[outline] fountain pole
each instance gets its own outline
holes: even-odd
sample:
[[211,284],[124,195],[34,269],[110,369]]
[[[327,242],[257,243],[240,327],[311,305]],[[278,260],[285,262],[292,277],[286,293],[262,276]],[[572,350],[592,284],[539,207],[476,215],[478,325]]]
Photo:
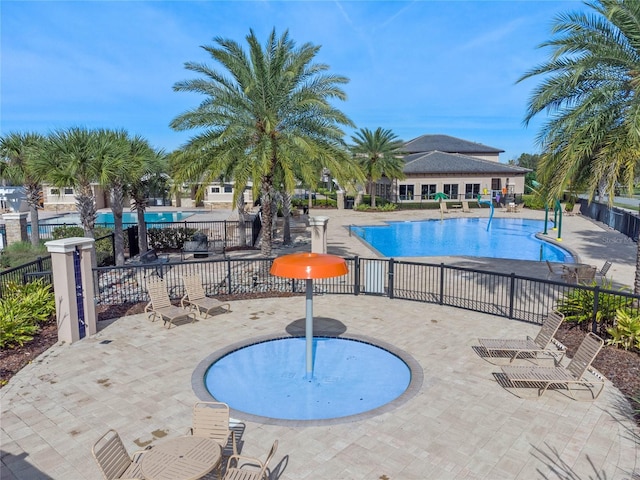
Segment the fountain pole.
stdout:
[[306,279],[306,315],[305,328],[306,350],[306,379],[310,380],[313,376],[313,279]]

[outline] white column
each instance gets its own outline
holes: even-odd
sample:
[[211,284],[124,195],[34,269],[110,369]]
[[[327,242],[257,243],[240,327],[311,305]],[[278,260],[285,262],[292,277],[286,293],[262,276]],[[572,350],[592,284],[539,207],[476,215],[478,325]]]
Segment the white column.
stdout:
[[77,250],[80,256],[80,269],[83,298],[82,304],[84,315],[85,331],[86,337],[97,333],[96,311],[94,301],[94,289],[91,256],[94,247],[95,239],[83,237],[73,237],[64,239],[49,241],[44,244],[51,254],[52,262],[52,271],[58,329],[58,337],[60,341],[71,343],[80,340],[79,313],[76,291],[73,253]]
[[324,216],[318,216],[314,217],[309,217],[309,225],[311,228],[311,235],[312,239],[311,252],[316,253],[327,253],[327,226],[329,218]]

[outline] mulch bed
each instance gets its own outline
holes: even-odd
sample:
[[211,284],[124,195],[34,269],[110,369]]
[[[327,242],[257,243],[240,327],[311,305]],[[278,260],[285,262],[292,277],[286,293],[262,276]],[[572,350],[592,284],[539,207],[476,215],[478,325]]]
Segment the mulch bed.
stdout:
[[[629,400],[636,411],[635,420],[640,426],[640,404],[633,398],[640,399],[640,353],[620,349],[605,345],[594,362],[593,366],[615,385]],[[18,348],[0,350],[0,388],[7,383],[10,378],[26,365],[57,342],[57,330],[55,322],[51,322],[43,327],[33,340]],[[585,335],[585,331],[569,323],[564,323],[559,330],[555,337],[568,348],[568,357],[572,357]],[[118,305],[98,307],[98,320],[105,320],[144,312],[145,303]],[[234,295],[232,299],[251,299],[273,297],[273,294],[253,294],[240,297]],[[278,296],[286,297],[294,295],[290,293],[284,293]],[[225,296],[219,296],[219,300],[226,300]]]

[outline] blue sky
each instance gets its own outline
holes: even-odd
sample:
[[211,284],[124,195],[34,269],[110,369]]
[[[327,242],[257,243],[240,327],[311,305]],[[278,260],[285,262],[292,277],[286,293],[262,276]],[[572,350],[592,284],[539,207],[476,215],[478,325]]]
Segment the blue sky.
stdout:
[[197,105],[204,97],[172,91],[175,82],[195,77],[183,67],[188,60],[216,64],[200,46],[213,44],[214,37],[230,38],[242,43],[251,28],[264,40],[274,26],[279,34],[287,29],[298,44],[309,42],[322,47],[316,60],[330,65],[332,73],[348,76],[347,101],[338,105],[359,128],[389,128],[405,141],[426,133],[451,135],[505,150],[500,159],[505,162],[524,153],[537,153],[536,138],[543,117],[524,127],[523,122],[528,98],[539,80],[514,83],[523,73],[545,60],[549,52],[536,47],[549,38],[554,15],[585,8],[581,2],[549,1],[286,1],[49,1],[3,0],[0,5],[0,135],[15,131],[47,132],[73,126],[120,128],[147,138],[153,146],[170,151],[185,143],[194,132],[175,132],[167,126],[176,115]]

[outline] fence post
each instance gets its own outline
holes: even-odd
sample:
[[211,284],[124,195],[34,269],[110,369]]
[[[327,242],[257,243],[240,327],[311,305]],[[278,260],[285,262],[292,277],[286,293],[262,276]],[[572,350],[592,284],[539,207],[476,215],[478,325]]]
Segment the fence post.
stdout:
[[44,270],[42,261],[42,257],[40,256],[38,256],[37,259],[37,264],[38,272],[42,272]]
[[594,298],[592,316],[592,332],[597,334],[598,330],[597,313],[599,306],[599,301],[600,287],[596,284],[594,291]]
[[511,319],[513,318],[513,314],[515,295],[515,273],[512,272],[510,275],[510,282],[509,303],[509,314],[508,318]]
[[226,264],[227,262],[227,280],[228,294],[230,295],[232,291],[231,274],[231,260],[232,259],[228,258]]
[[440,271],[440,285],[439,300],[439,304],[443,306],[444,286],[444,274],[445,264],[441,262]]
[[354,259],[354,295],[359,295],[360,291],[360,259],[357,255]]
[[388,297],[391,299],[395,298],[394,297],[394,263],[395,263],[393,258],[390,258],[389,261],[388,282]]

